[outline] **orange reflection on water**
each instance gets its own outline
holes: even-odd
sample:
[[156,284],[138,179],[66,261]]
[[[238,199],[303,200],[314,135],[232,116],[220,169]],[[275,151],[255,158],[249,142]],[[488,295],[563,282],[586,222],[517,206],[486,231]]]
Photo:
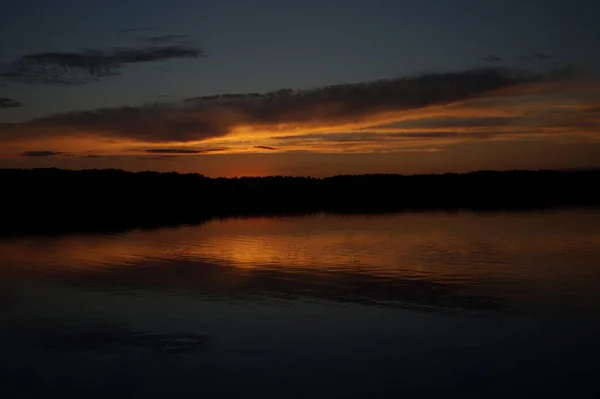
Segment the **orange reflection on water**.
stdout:
[[[545,259],[552,263],[564,258],[576,263],[573,253],[595,254],[600,246],[600,214],[597,210],[508,214],[502,213],[483,215],[464,212],[454,214],[438,213],[418,213],[372,216],[342,216],[320,215],[297,217],[214,220],[198,226],[130,232],[113,236],[77,235],[59,237],[0,240],[0,268],[18,268],[54,271],[83,270],[100,272],[108,268],[136,266],[159,260],[179,260],[220,264],[243,270],[272,270],[282,272],[343,272],[364,273],[375,276],[421,277],[446,279],[481,278],[492,275],[517,274],[539,279],[551,271],[546,263],[530,259]],[[526,262],[527,268],[518,266]]]

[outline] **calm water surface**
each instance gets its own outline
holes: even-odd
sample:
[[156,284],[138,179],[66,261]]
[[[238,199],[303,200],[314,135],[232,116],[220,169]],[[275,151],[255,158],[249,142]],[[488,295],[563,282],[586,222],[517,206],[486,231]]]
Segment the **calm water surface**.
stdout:
[[596,383],[600,351],[600,210],[584,209],[514,213],[413,213],[371,216],[314,216],[217,220],[199,226],[129,232],[115,235],[81,235],[0,239],[0,396],[5,397],[255,397],[270,398],[321,397],[330,398],[452,395],[523,396],[553,393],[588,394],[600,393]]

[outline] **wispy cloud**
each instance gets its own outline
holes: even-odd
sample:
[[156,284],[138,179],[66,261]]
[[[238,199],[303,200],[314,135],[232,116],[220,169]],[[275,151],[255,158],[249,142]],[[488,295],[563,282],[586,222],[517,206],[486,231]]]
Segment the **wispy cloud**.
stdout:
[[[452,131],[423,131],[421,132],[405,132],[389,133],[367,132],[354,132],[332,133],[309,134],[289,136],[280,136],[272,137],[272,139],[281,141],[282,143],[300,140],[304,142],[310,142],[327,141],[344,143],[345,142],[368,142],[405,139],[409,140],[425,138],[446,138],[465,137],[464,133]],[[482,137],[490,137],[487,133]]]
[[68,154],[64,152],[48,151],[26,151],[21,154],[21,156],[26,157],[48,157],[62,155],[68,155]]
[[24,106],[24,104],[18,101],[8,98],[0,98],[0,109],[16,108]]
[[257,145],[253,146],[254,148],[268,150],[277,150],[277,148],[269,146],[260,145]]
[[[59,51],[28,54],[22,56],[0,69],[0,81],[34,84],[81,84],[106,77],[120,75],[127,65],[138,63],[164,61],[180,58],[197,58],[205,55],[204,51],[189,41],[183,42],[174,42],[178,39],[189,37],[181,35],[165,35],[146,38],[147,43],[142,45],[119,47],[108,49],[89,49],[78,52],[63,52]],[[122,31],[121,34],[136,31],[130,29]]]
[[224,147],[219,148],[215,148],[193,149],[167,148],[159,148],[147,149],[143,151],[147,153],[160,154],[198,154],[216,152],[220,152],[228,149]]
[[515,59],[522,61],[527,61],[525,62],[534,61],[547,60],[552,58],[554,57],[548,54],[533,52],[532,53],[526,56],[516,56]]
[[496,55],[492,54],[489,55],[484,57],[481,57],[481,61],[482,60],[486,62],[497,62],[502,61],[502,58]]
[[154,28],[146,27],[142,27],[140,28],[127,28],[121,29],[115,32],[115,34],[119,35],[136,34],[150,32],[154,30]]
[[156,36],[151,36],[145,39],[149,42],[154,43],[160,43],[171,42],[176,41],[187,40],[191,39],[191,36],[187,35],[160,35]]

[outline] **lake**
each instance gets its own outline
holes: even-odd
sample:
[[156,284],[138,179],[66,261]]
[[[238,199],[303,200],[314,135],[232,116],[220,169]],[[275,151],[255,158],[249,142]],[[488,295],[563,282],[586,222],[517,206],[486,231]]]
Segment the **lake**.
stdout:
[[513,212],[423,212],[376,215],[316,215],[212,220],[201,225],[117,233],[0,238],[0,396],[5,397],[175,397],[348,398],[460,396],[524,396],[562,393],[573,395],[600,393],[597,385],[600,323],[600,209],[566,209]]

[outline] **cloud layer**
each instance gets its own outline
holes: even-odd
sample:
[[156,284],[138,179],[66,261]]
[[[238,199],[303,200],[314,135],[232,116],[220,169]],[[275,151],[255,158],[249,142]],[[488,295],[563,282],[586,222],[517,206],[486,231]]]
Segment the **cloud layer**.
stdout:
[[[312,90],[298,91],[287,89],[266,93],[229,94],[192,98],[178,104],[157,104],[140,107],[109,108],[90,111],[75,112],[48,117],[12,127],[16,129],[39,128],[47,134],[73,130],[148,142],[187,142],[225,136],[241,126],[263,127],[268,130],[278,126],[280,130],[295,126],[329,126],[366,121],[381,113],[412,110],[435,105],[441,105],[477,97],[495,90],[512,87],[524,83],[539,80],[538,76],[526,74],[519,75],[509,70],[490,68],[451,73],[432,74],[355,84],[333,85]],[[129,61],[155,57],[155,53],[141,54],[128,54]]]
[[[296,91],[288,89],[265,93],[228,94],[190,98],[182,102],[152,104],[140,107],[108,108],[55,115],[27,122],[0,125],[0,141],[17,147],[19,142],[41,143],[56,154],[101,151],[110,154],[156,154],[189,155],[269,151],[356,152],[437,151],[446,146],[467,141],[544,138],[558,137],[571,140],[597,140],[600,133],[600,92],[598,84],[581,84],[567,79],[569,75],[552,72],[544,75],[500,68],[485,68],[449,73],[438,73],[353,84],[332,85],[311,90]],[[136,54],[140,59],[153,58]],[[19,150],[27,153],[30,146]]]

